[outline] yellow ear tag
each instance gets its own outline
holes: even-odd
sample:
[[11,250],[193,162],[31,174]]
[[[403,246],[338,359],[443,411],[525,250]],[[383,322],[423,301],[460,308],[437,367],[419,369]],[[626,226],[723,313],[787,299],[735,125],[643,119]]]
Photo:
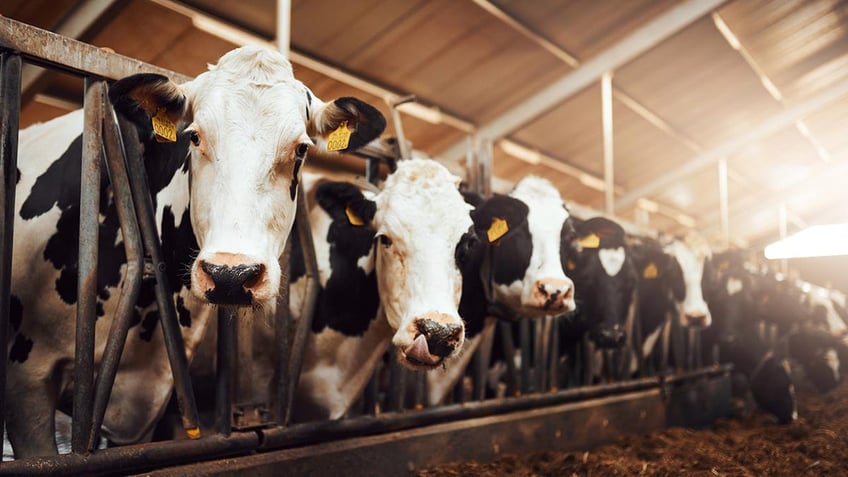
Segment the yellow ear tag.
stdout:
[[489,243],[493,243],[504,235],[509,231],[509,228],[506,220],[498,217],[494,217],[490,226],[487,232],[487,236]]
[[566,268],[570,271],[573,271],[576,267],[576,266],[575,262],[571,260],[567,260],[566,264]]
[[346,207],[345,212],[346,215],[350,224],[356,226],[364,226],[364,221],[352,211],[350,207]]
[[343,121],[336,130],[329,134],[327,149],[329,151],[337,151],[346,149],[348,146],[352,132],[348,128],[348,121]]
[[157,142],[163,143],[168,142],[176,142],[176,125],[168,117],[164,108],[158,111],[151,119],[154,132],[155,133]]
[[583,237],[577,242],[582,248],[587,249],[594,249],[599,248],[600,242],[600,238],[596,233],[591,233]]
[[658,270],[654,262],[650,262],[643,270],[643,279],[656,279],[658,276]]

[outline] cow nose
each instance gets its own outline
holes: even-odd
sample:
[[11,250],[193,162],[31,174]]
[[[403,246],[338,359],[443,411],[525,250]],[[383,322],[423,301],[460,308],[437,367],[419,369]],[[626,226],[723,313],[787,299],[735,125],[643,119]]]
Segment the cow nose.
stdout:
[[[210,303],[222,305],[249,305],[253,303],[255,291],[262,285],[265,269],[264,265],[257,263],[216,263],[211,260],[200,260],[197,276],[201,289]],[[232,257],[227,261],[232,262]]]
[[625,332],[621,329],[620,325],[615,325],[613,326],[600,326],[592,336],[594,343],[600,348],[618,348],[624,345],[626,337]]
[[430,367],[438,365],[447,357],[453,354],[462,344],[464,333],[464,326],[460,323],[455,323],[456,318],[445,314],[431,313],[415,320],[414,325],[416,336],[412,344],[403,351],[408,362],[415,366],[425,366]]
[[683,325],[687,327],[699,327],[703,328],[709,325],[709,318],[707,314],[702,312],[697,312],[695,313],[684,313],[684,321]]
[[536,280],[534,288],[534,295],[537,301],[543,309],[553,311],[571,311],[563,309],[572,301],[573,293],[573,282],[567,280],[548,278]]

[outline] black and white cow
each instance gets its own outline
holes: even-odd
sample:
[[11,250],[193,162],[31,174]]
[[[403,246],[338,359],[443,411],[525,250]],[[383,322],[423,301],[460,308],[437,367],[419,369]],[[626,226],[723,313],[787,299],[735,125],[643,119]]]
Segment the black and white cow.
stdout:
[[[649,372],[659,371],[663,365],[662,340],[664,328],[672,325],[672,317],[676,316],[677,310],[676,303],[683,301],[686,291],[682,269],[676,259],[664,251],[659,241],[653,238],[632,236],[627,239],[638,280],[637,285],[638,305],[637,314],[642,344],[642,355],[645,360],[645,370]],[[665,332],[670,333],[670,329]]]
[[460,313],[467,324],[465,350],[458,360],[451,361],[444,371],[437,370],[429,374],[427,379],[428,401],[431,405],[441,402],[459,379],[481,341],[483,333],[492,333],[495,321],[489,317],[496,316],[508,319],[538,319],[570,312],[575,309],[574,284],[564,270],[561,255],[561,241],[565,230],[569,229],[569,213],[558,190],[547,180],[534,176],[528,176],[520,181],[509,195],[496,194],[485,200],[468,195],[467,199],[476,206],[472,214],[475,230],[480,239],[480,246],[469,250],[469,255],[463,266],[464,277]]
[[565,243],[562,257],[565,267],[574,281],[577,292],[577,314],[560,325],[561,332],[576,341],[586,332],[598,348],[617,348],[624,345],[626,339],[625,326],[627,320],[635,311],[636,270],[630,256],[623,228],[614,221],[601,217],[596,217],[585,221],[574,220],[574,237]]
[[[299,164],[294,155],[315,137],[328,135],[345,121],[352,132],[348,148],[357,148],[381,133],[386,121],[376,109],[354,98],[341,98],[325,104],[293,76],[291,65],[280,53],[257,47],[245,47],[230,52],[193,81],[178,85],[161,75],[138,74],[113,83],[109,95],[120,118],[127,152],[143,154],[155,205],[163,251],[189,359],[203,337],[209,317],[216,306],[238,306],[242,315],[274,312],[281,272],[278,260],[292,225]],[[70,408],[75,329],[82,111],[77,111],[21,132],[16,207],[6,417],[9,437],[17,457],[55,453],[54,408]],[[148,436],[171,392],[172,381],[151,288],[147,283],[137,304],[136,327],[130,332],[105,418],[104,433],[114,444],[134,443]],[[115,310],[125,260],[116,211],[105,177],[100,202],[100,228],[95,363],[99,363]],[[176,142],[159,143],[150,124],[153,116],[177,129]]]
[[[413,370],[430,370],[451,363],[464,346],[466,327],[458,312],[463,279],[460,270],[477,242],[469,213],[471,206],[465,203],[457,188],[459,179],[435,161],[424,159],[401,160],[377,193],[369,193],[350,183],[326,182],[316,184],[310,218],[318,262],[321,288],[309,338],[307,342],[294,411],[296,421],[342,417],[362,392],[383,354],[393,344],[399,362]],[[302,265],[294,261],[292,313],[298,315],[302,290],[296,278],[303,273]]]
[[759,333],[757,323],[753,318],[753,275],[745,268],[746,257],[744,251],[730,250],[713,255],[706,263],[703,287],[713,318],[712,326],[702,331],[702,351],[705,362],[712,362],[712,349],[717,348],[719,361],[733,363],[735,375],[742,377],[758,406],[772,414],[782,423],[789,423],[798,417],[794,388],[790,375],[790,368],[784,357],[769,346]]

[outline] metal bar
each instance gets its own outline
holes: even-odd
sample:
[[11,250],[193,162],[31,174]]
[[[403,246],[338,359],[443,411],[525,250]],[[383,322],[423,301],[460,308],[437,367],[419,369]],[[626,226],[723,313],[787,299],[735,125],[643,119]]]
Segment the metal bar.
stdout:
[[515,356],[516,352],[514,344],[514,338],[510,322],[500,320],[498,321],[502,338],[503,351],[507,368],[507,395],[518,395],[520,391],[518,383],[519,379],[518,372],[515,362]]
[[748,129],[746,133],[737,136],[699,155],[676,168],[669,171],[647,183],[632,190],[619,199],[616,207],[620,209],[630,205],[643,196],[650,195],[691,175],[727,156],[733,152],[793,124],[795,121],[837,101],[848,93],[848,82],[838,82],[836,85],[821,92]]
[[605,206],[605,211],[608,215],[612,215],[615,209],[614,200],[615,200],[614,187],[614,153],[613,130],[612,80],[612,73],[608,71],[601,76],[601,98],[602,120],[603,144],[603,150]]
[[19,119],[20,115],[21,59],[17,53],[0,52],[0,124],[0,180],[0,210],[4,211],[0,217],[0,293],[0,343],[4,344],[3,359],[0,359],[0,428],[4,428],[5,412],[7,356],[5,345],[8,341],[13,249],[13,237],[15,210],[15,197],[17,178],[17,162]]
[[391,359],[389,367],[389,389],[387,395],[387,403],[386,407],[389,412],[399,412],[404,409],[407,372],[406,368],[395,359]]
[[237,311],[231,307],[219,308],[217,319],[217,343],[216,360],[215,425],[217,432],[228,437],[232,433],[233,421],[233,386],[235,378],[235,360],[237,349]]
[[522,394],[526,394],[532,391],[534,386],[532,385],[531,378],[532,357],[531,350],[531,344],[530,321],[527,319],[521,319],[519,322],[519,337],[521,360],[520,378],[521,377],[520,387]]
[[[608,49],[603,51],[581,66],[500,115],[479,128],[481,135],[495,139],[502,137],[514,131],[600,78],[603,73],[613,70],[637,57],[721,5],[726,0],[688,0],[671,7]],[[439,155],[448,159],[460,158],[464,152],[464,144],[460,142],[447,148]]]
[[47,457],[35,457],[4,463],[0,471],[0,476],[6,475],[19,477],[28,475],[39,476],[122,475],[168,466],[251,453],[259,446],[260,436],[255,432],[245,432],[226,437],[214,435],[198,440],[182,440],[153,443],[142,446],[137,445],[108,448],[85,454],[70,454]]
[[285,415],[285,403],[289,393],[288,389],[293,384],[289,381],[288,364],[291,343],[290,330],[292,319],[290,308],[290,267],[292,251],[292,240],[293,234],[297,233],[296,230],[290,233],[282,255],[279,260],[282,272],[277,306],[275,317],[273,361],[274,365],[274,370],[272,378],[272,387],[275,391],[271,397],[271,411],[275,420],[279,425],[283,422]]
[[548,379],[548,388],[550,391],[554,391],[558,390],[560,386],[559,371],[559,361],[560,357],[559,340],[559,319],[554,317],[550,319],[551,323],[551,345],[549,357],[548,370],[549,374]]
[[469,191],[480,194],[480,184],[478,158],[476,152],[476,137],[472,135],[468,135],[466,138],[466,162],[465,166],[466,172],[466,181]]
[[[780,240],[786,239],[788,235],[788,212],[786,204],[782,203],[779,208],[778,213],[778,220],[779,236]],[[783,258],[780,262],[780,267],[781,271],[784,275],[788,273],[788,260]]]
[[103,79],[118,79],[138,73],[158,73],[169,77],[177,82],[186,82],[192,78],[124,56],[114,53],[4,17],[0,16],[0,48],[16,50],[29,62],[45,66],[54,67],[81,76],[91,76]]
[[[487,323],[484,327],[481,333],[481,338],[473,360],[474,366],[473,399],[480,400],[485,399],[486,394],[487,374],[491,361],[491,357],[494,339],[495,327],[495,323],[489,324],[488,322],[496,320],[493,318],[487,318]],[[462,377],[459,381],[462,382]]]
[[[104,111],[103,126],[103,138],[107,166],[112,187],[126,258],[126,266],[121,280],[123,284],[95,383],[95,392],[93,410],[93,422],[86,448],[90,451],[96,448],[110,395],[133,316],[134,307],[141,287],[143,266],[143,248],[127,171],[123,143],[114,113],[109,109]],[[98,95],[106,96],[106,82],[98,81],[94,86],[101,90]]]
[[290,44],[291,20],[291,0],[277,0],[276,21],[276,37],[277,49],[287,57],[289,56]]
[[132,154],[127,157],[128,172],[144,247],[146,253],[151,259],[155,281],[154,289],[162,327],[163,336],[174,380],[174,390],[182,416],[182,423],[190,438],[199,438],[199,418],[192,385],[188,369],[188,363],[179,323],[177,319],[172,292],[166,272],[166,266],[163,260],[151,193],[141,155]]
[[[55,33],[67,38],[79,39],[103,18],[104,14],[117,4],[120,0],[92,0],[77,3],[70,13],[63,18],[58,26],[50,29]],[[22,80],[21,93],[23,97],[28,97],[32,88],[43,78],[46,71],[31,65],[25,65],[22,71]]]
[[410,159],[412,156],[409,144],[406,140],[400,115],[400,112],[398,108],[400,105],[415,101],[415,95],[408,95],[403,97],[387,99],[387,103],[391,110],[392,117],[399,153],[400,151],[400,159]]
[[478,158],[479,174],[478,178],[479,182],[480,192],[486,199],[492,195],[492,173],[494,156],[493,149],[493,142],[491,138],[483,136],[478,136]]
[[719,194],[721,221],[721,235],[724,249],[725,248],[729,247],[730,242],[729,219],[729,206],[728,183],[728,171],[726,158],[721,158],[718,162],[718,168]]
[[80,186],[78,277],[74,370],[74,382],[72,448],[75,453],[82,453],[88,450],[86,445],[92,422],[96,304],[97,300],[97,275],[98,253],[100,184],[102,141],[102,128],[105,96],[103,89],[97,86],[96,80],[86,78],[85,84],[85,105]]
[[299,380],[303,356],[303,352],[311,325],[319,289],[319,278],[317,261],[313,239],[310,226],[308,210],[304,193],[297,193],[297,200],[296,215],[294,223],[300,242],[306,271],[304,276],[308,279],[305,299],[301,316],[297,324],[289,358],[289,395],[287,396],[285,418],[281,425],[286,425],[290,422],[295,389]]

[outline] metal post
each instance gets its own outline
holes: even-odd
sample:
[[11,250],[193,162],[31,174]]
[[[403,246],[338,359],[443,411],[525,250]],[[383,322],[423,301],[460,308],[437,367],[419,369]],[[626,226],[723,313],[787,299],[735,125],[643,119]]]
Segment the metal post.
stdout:
[[727,165],[727,160],[723,158],[718,161],[719,191],[720,206],[721,222],[721,230],[723,246],[725,249],[729,247],[730,243],[729,220],[728,170]]
[[[141,287],[143,266],[143,248],[128,177],[122,139],[114,114],[109,110],[104,111],[103,138],[109,175],[120,225],[126,260],[121,292],[95,383],[95,391],[92,428],[88,438],[87,448],[90,452],[97,447],[100,432],[114,381],[132,319],[135,305]],[[100,89],[98,96],[106,97],[106,82],[98,81],[94,86]]]
[[3,427],[5,415],[6,365],[7,364],[5,344],[8,340],[13,244],[13,231],[15,208],[15,194],[17,178],[17,158],[21,84],[21,59],[19,55],[9,52],[1,52],[0,58],[0,130],[0,185],[3,189],[0,193],[0,210],[4,211],[0,217],[0,278],[0,341],[4,346],[3,357],[0,361],[0,428]]
[[159,310],[164,340],[174,380],[174,390],[181,413],[182,423],[190,438],[199,438],[199,421],[196,403],[188,370],[188,364],[179,323],[177,317],[172,292],[167,275],[167,269],[162,257],[159,234],[157,229],[152,198],[142,157],[136,153],[127,157],[127,166],[144,248],[153,265],[156,301]]
[[396,98],[389,102],[398,145],[398,149],[400,153],[400,159],[411,159],[411,151],[407,142],[405,136],[398,106],[406,103],[415,101],[415,95],[408,95],[398,98]]
[[514,344],[514,339],[511,327],[512,323],[498,320],[502,337],[502,341],[503,351],[507,367],[507,393],[510,395],[520,395],[520,390],[518,384],[518,372],[516,368],[515,359],[516,350]]
[[470,192],[480,193],[479,168],[476,151],[476,138],[472,135],[468,135],[466,138],[466,182]]
[[611,72],[607,72],[602,75],[601,82],[602,117],[603,139],[603,149],[605,192],[605,213],[608,215],[613,215],[615,210],[614,181],[613,128],[612,85],[612,76]]
[[[779,231],[780,239],[783,240],[787,238],[788,234],[788,213],[787,208],[785,203],[780,205],[779,212]],[[780,269],[783,274],[786,275],[788,274],[788,260],[783,258],[780,262]]]
[[534,387],[531,381],[531,367],[533,363],[531,348],[531,325],[529,319],[521,319],[519,322],[519,338],[520,344],[521,366],[520,372],[521,380],[521,390],[522,394],[526,394],[532,391]]
[[274,372],[272,378],[272,387],[274,391],[271,397],[271,410],[275,420],[278,424],[282,424],[285,416],[285,403],[289,393],[288,388],[293,385],[289,382],[288,363],[291,342],[290,335],[290,327],[292,320],[290,309],[290,265],[293,245],[292,241],[297,231],[293,230],[290,234],[279,263],[282,271],[279,292],[279,297],[275,316],[273,361],[274,365]]
[[492,193],[492,179],[493,157],[493,140],[489,137],[478,137],[477,152],[479,172],[478,176],[480,192],[485,198],[489,198]]
[[233,413],[232,408],[233,384],[235,376],[234,364],[237,347],[237,329],[236,322],[238,313],[231,307],[219,308],[217,320],[216,380],[215,409],[216,420],[215,424],[217,431],[225,436],[230,436],[232,429],[232,419]]
[[80,187],[79,245],[76,332],[75,349],[72,448],[75,453],[87,452],[87,442],[92,421],[96,303],[97,299],[97,276],[99,221],[100,178],[104,101],[103,90],[97,86],[97,81],[85,78],[85,104]]
[[290,40],[291,4],[291,0],[277,0],[277,46],[279,51],[288,58],[290,47]]
[[306,271],[305,275],[308,280],[307,285],[306,295],[301,316],[297,324],[289,358],[288,372],[290,385],[288,389],[289,394],[286,399],[286,410],[283,425],[287,425],[290,421],[295,389],[299,380],[305,343],[310,329],[319,290],[319,278],[317,260],[311,231],[305,194],[297,193],[297,200],[296,215],[294,225],[299,237]]

